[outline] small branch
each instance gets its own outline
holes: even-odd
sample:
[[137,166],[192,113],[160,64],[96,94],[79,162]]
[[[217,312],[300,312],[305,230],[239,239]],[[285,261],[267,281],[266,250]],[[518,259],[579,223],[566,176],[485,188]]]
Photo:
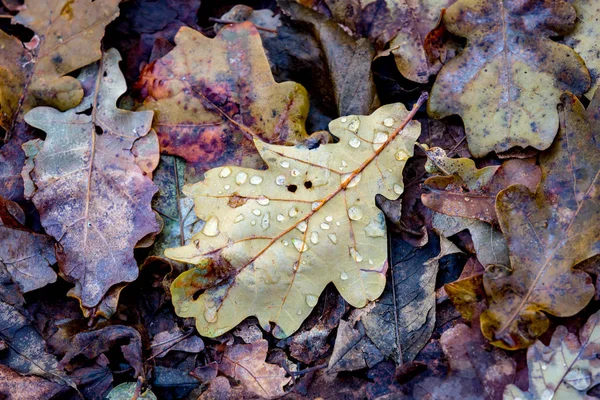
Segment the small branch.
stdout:
[[287,374],[293,377],[300,376],[316,370],[323,369],[327,367],[327,364],[323,364],[304,369],[305,370],[295,371],[291,371],[288,367],[285,362],[281,362],[281,367],[285,370]]
[[[209,17],[209,21],[210,21],[222,24],[237,24],[243,22],[247,22],[245,21],[239,21],[227,20],[211,17]],[[276,34],[277,32],[276,30],[263,27],[255,25],[256,28],[263,31]]]

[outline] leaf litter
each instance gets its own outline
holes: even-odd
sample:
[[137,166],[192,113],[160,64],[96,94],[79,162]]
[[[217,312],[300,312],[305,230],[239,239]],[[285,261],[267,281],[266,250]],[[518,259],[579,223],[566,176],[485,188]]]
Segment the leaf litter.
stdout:
[[[404,398],[543,399],[600,398],[596,375],[598,243],[597,182],[600,105],[595,1],[485,1],[276,1],[231,3],[164,0],[1,0],[0,11],[0,397],[12,399],[131,398]],[[418,96],[431,90],[427,116]]]

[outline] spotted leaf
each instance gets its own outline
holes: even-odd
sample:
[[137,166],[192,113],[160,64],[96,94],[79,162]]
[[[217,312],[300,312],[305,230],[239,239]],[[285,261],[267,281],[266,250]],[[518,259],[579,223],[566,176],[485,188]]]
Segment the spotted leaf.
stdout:
[[175,38],[176,48],[160,59],[145,67],[136,86],[136,91],[143,102],[138,109],[155,111],[154,127],[158,134],[162,152],[184,158],[188,164],[188,172],[197,177],[209,168],[227,164],[233,164],[254,167],[265,166],[252,143],[253,136],[277,144],[295,144],[307,138],[304,125],[308,111],[307,91],[299,84],[292,82],[275,83],[258,32],[250,22],[224,27],[213,40],[186,26],[180,30]]
[[384,288],[387,265],[387,240],[384,214],[375,206],[374,196],[378,192],[389,198],[396,198],[403,192],[402,171],[407,159],[413,154],[413,146],[420,132],[419,123],[410,121],[418,106],[409,113],[401,103],[383,106],[369,116],[347,116],[332,121],[329,126],[332,133],[339,138],[339,143],[322,145],[313,149],[302,146],[277,146],[255,140],[255,144],[268,169],[263,171],[231,166],[213,169],[207,172],[205,180],[194,185],[184,187],[184,193],[194,199],[196,215],[206,221],[202,231],[194,236],[190,245],[166,250],[165,254],[170,258],[197,266],[177,277],[171,288],[175,310],[181,317],[195,317],[198,330],[204,336],[217,336],[233,328],[246,317],[255,315],[263,328],[269,329],[271,321],[276,324],[273,332],[276,337],[287,337],[297,329],[315,306],[324,287],[331,281],[351,305],[361,307],[380,296]]
[[464,121],[469,149],[475,157],[481,157],[493,151],[504,152],[515,146],[528,147],[544,150],[550,146],[556,134],[558,126],[558,115],[555,110],[562,92],[569,91],[579,96],[587,91],[590,85],[590,75],[582,59],[570,47],[552,41],[550,37],[568,33],[574,28],[576,17],[575,9],[565,1],[460,0],[448,8],[444,16],[444,24],[451,33],[467,38],[467,46],[459,55],[448,62],[437,76],[428,105],[428,113],[436,119],[458,113]]

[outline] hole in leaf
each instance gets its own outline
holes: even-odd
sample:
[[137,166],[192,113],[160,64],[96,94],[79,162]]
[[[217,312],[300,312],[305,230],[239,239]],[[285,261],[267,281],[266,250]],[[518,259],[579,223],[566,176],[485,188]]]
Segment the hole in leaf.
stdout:
[[90,116],[92,114],[93,108],[91,105],[90,107],[82,111],[78,112],[75,113],[78,115],[85,115]]
[[100,126],[96,125],[95,126],[95,132],[97,135],[101,135],[103,134],[103,130]]
[[198,299],[204,292],[206,290],[202,289],[200,289],[193,293],[192,297],[194,301]]
[[288,191],[292,192],[292,193],[296,192],[297,188],[297,185],[291,184],[287,186]]
[[103,73],[103,77],[107,77],[108,74],[107,71],[104,71]]
[[306,189],[310,189],[312,186],[312,182],[310,181],[306,181],[305,180],[304,185]]

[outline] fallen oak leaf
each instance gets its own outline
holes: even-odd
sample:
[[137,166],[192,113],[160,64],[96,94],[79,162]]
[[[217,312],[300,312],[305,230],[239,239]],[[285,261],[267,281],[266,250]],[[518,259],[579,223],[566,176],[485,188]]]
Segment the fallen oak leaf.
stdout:
[[161,358],[167,355],[171,351],[180,351],[192,353],[200,353],[204,348],[204,343],[201,338],[194,334],[193,330],[184,333],[179,327],[175,327],[168,331],[164,331],[157,334],[153,337],[151,344],[151,352],[153,358]]
[[362,322],[358,321],[355,328],[351,322],[341,320],[338,327],[335,343],[328,365],[328,373],[335,373],[349,371],[354,371],[366,368],[371,368],[384,359],[384,355],[371,340],[366,334]]
[[554,110],[561,94],[566,90],[580,96],[589,89],[590,77],[582,59],[569,47],[552,41],[549,37],[570,32],[574,27],[576,15],[574,7],[562,0],[525,2],[509,1],[459,0],[446,10],[443,21],[450,32],[468,39],[467,47],[442,68],[433,87],[428,105],[428,114],[436,119],[458,113],[464,121],[469,149],[475,157],[481,157],[493,151],[504,152],[515,146],[525,148],[529,146],[543,151],[552,144],[558,125],[558,115]]
[[145,67],[135,88],[142,102],[138,110],[154,110],[155,116],[154,127],[158,134],[162,153],[184,157],[192,176],[198,177],[209,168],[227,164],[241,165],[251,167],[261,167],[265,164],[256,151],[251,139],[258,138],[268,142],[280,144],[297,144],[307,138],[304,126],[308,110],[307,90],[293,82],[275,83],[257,31],[250,21],[224,27],[213,40],[187,27],[181,28],[175,39],[176,45],[173,51]]
[[482,333],[496,345],[510,350],[530,346],[537,337],[547,330],[549,323],[546,313],[562,317],[572,316],[584,308],[594,295],[594,287],[588,274],[582,271],[573,269],[575,265],[599,253],[600,227],[598,177],[600,166],[597,137],[600,131],[600,121],[594,118],[594,110],[590,110],[589,116],[577,98],[571,94],[564,94],[562,98],[560,130],[552,147],[540,156],[542,178],[538,191],[533,193],[524,185],[514,185],[500,192],[497,197],[496,208],[501,228],[509,245],[511,266],[488,269],[484,275],[484,283],[491,307],[481,315]]
[[208,171],[204,181],[184,188],[184,193],[195,200],[196,214],[207,222],[188,246],[165,250],[165,255],[171,259],[198,265],[179,276],[171,286],[174,307],[179,317],[196,317],[196,326],[201,335],[212,337],[220,335],[233,328],[246,317],[256,315],[262,328],[270,331],[270,320],[276,324],[273,334],[281,339],[296,331],[318,301],[318,297],[328,283],[333,282],[347,302],[356,307],[363,307],[370,300],[377,299],[384,289],[387,266],[387,243],[384,214],[375,206],[374,193],[379,192],[388,197],[401,195],[402,191],[402,168],[413,152],[413,146],[419,134],[419,124],[410,120],[427,96],[423,95],[410,113],[400,103],[383,106],[369,116],[349,116],[332,121],[329,128],[340,139],[339,143],[322,145],[312,150],[302,146],[276,146],[255,140],[255,144],[270,168],[264,171],[229,166]]
[[63,113],[48,107],[38,107],[24,117],[29,124],[47,132],[47,136],[41,148],[32,159],[33,169],[24,176],[36,188],[32,198],[47,232],[54,237],[63,248],[58,256],[61,276],[76,284],[71,294],[79,299],[83,307],[92,308],[97,305],[112,286],[124,282],[130,282],[137,278],[139,271],[132,252],[136,243],[150,233],[158,231],[158,225],[150,206],[151,198],[157,189],[135,164],[131,149],[136,139],[149,133],[152,117],[152,112],[132,112],[115,108],[116,99],[125,91],[125,82],[118,66],[120,57],[116,50],[110,50],[104,55],[100,66],[92,66],[82,72],[82,79],[91,76],[96,80],[96,85],[79,106]]
[[291,379],[290,377],[285,377],[286,373],[284,369],[278,366],[271,364],[265,362],[268,349],[268,343],[265,338],[250,344],[240,344],[229,347],[227,347],[219,364],[219,370],[226,375],[241,382],[241,383],[247,391],[264,398],[273,398],[282,396],[286,393],[283,388]]
[[565,326],[559,326],[555,331],[547,347],[539,340],[527,350],[527,361],[529,377],[529,387],[527,391],[523,391],[513,384],[508,385],[505,389],[503,399],[508,400],[567,399],[571,400],[596,398],[587,395],[587,390],[600,383],[600,349],[600,313],[594,313],[580,330],[578,335],[569,332]]

